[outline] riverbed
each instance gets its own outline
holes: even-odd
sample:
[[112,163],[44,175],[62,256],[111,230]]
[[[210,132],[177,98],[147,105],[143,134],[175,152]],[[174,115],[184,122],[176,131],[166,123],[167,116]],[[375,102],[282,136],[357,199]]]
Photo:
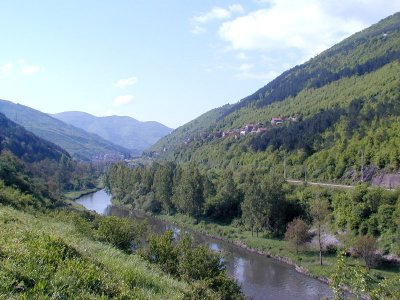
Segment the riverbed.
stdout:
[[[197,243],[207,245],[211,250],[223,252],[228,274],[237,280],[247,298],[252,299],[278,300],[303,299],[311,299],[332,298],[332,293],[326,284],[295,271],[294,267],[266,256],[251,252],[236,245],[195,232],[187,232],[194,238]],[[166,223],[160,220],[135,211],[111,205],[111,196],[102,190],[79,198],[76,202],[91,210],[103,215],[112,215],[129,217],[142,219],[143,218],[147,219],[152,231],[161,233],[167,230],[173,230],[176,235],[180,235],[181,229],[177,226]]]

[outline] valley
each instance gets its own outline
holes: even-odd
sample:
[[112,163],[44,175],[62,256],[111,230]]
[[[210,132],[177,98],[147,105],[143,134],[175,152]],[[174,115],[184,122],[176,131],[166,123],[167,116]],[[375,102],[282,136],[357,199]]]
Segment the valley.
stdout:
[[[116,80],[110,71],[98,75],[109,96],[115,100],[92,111],[107,111],[107,116],[99,117],[79,110],[49,114],[12,101],[0,100],[0,298],[121,299],[286,299],[335,298],[400,299],[400,12],[396,12],[369,27],[355,33],[301,64],[293,66],[239,101],[217,107],[174,129],[157,122],[142,122],[127,116],[117,116],[113,112],[141,112],[146,100],[132,96],[146,89],[164,101],[163,89],[154,84],[140,86],[136,75]],[[29,76],[46,70],[30,67],[21,59],[0,68],[0,80],[11,80],[20,67],[22,75]],[[217,17],[213,14],[192,19],[199,33],[207,31],[200,26],[210,18],[228,21],[234,13],[245,13],[236,4]],[[175,96],[183,94],[192,109],[197,106],[188,99],[197,99],[190,83],[180,79],[181,85],[173,91]],[[243,61],[241,72],[257,67],[244,61],[251,59],[243,52],[235,58]],[[152,110],[171,114],[170,103],[158,103]],[[186,112],[181,98],[180,111],[172,110],[173,119]],[[160,69],[146,75],[156,80],[165,70]],[[208,68],[207,74],[212,78],[212,69]]]

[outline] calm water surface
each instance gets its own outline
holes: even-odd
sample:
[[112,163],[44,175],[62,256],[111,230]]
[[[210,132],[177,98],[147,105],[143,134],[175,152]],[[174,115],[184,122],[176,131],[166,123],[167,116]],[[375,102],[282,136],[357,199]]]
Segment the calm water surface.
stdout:
[[[228,273],[237,280],[246,296],[250,299],[266,299],[281,300],[300,299],[319,299],[323,297],[327,297],[332,298],[332,294],[327,285],[317,280],[310,278],[295,271],[294,268],[278,261],[249,251],[229,243],[225,242],[194,232],[189,232],[194,238],[199,243],[207,245],[214,251],[222,251],[224,255]],[[89,210],[93,210],[102,215],[108,215],[127,216],[141,219],[146,217],[153,231],[160,232],[164,232],[171,228],[177,236],[181,231],[179,227],[161,221],[131,210],[112,206],[110,195],[101,190],[95,193],[88,195],[82,197],[76,201],[84,206]]]

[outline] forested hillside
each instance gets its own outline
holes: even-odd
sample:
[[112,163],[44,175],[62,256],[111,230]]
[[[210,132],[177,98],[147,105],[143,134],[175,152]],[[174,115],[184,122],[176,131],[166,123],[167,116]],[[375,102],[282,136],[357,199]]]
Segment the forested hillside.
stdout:
[[10,120],[0,113],[0,181],[7,186],[17,188],[23,192],[27,192],[32,194],[39,199],[49,199],[56,203],[59,199],[60,193],[67,191],[88,189],[96,187],[96,179],[99,175],[101,165],[95,166],[90,164],[78,163],[72,159],[70,155],[63,149],[39,137],[28,131],[23,127]]
[[21,159],[27,162],[33,162],[42,160],[47,158],[59,161],[62,155],[69,157],[69,155],[66,151],[52,143],[46,141],[27,131],[26,129],[6,118],[4,114],[0,113],[0,152],[4,150],[8,150]]
[[170,133],[173,130],[157,122],[141,122],[133,118],[125,116],[116,116],[98,117],[82,112],[64,112],[52,115],[52,116],[66,123],[82,129],[88,132],[96,134],[106,140],[130,150],[134,151],[137,155],[141,154],[143,150],[151,146],[161,138]]
[[26,106],[3,100],[0,100],[0,112],[16,123],[24,127],[38,136],[59,146],[67,151],[76,159],[80,160],[89,161],[93,159],[104,159],[105,155],[113,158],[125,155],[129,155],[129,150],[105,140],[97,135],[86,132],[83,130],[72,126],[65,123],[46,114]]
[[[287,71],[253,94],[232,105],[227,105],[209,112],[174,131],[173,133],[159,141],[146,154],[180,162],[193,161],[204,167],[217,169],[229,167],[235,170],[247,171],[256,169],[261,170],[274,170],[283,175],[285,163],[287,178],[302,179],[306,170],[309,179],[353,183],[359,181],[369,181],[380,174],[398,172],[400,164],[400,151],[398,147],[400,140],[400,61],[400,13],[396,13],[378,23],[348,38],[305,63]],[[272,118],[278,118],[283,122],[271,124]]]

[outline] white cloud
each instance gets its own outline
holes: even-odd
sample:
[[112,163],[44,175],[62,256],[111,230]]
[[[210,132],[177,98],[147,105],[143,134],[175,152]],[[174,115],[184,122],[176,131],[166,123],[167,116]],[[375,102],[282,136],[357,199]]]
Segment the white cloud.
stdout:
[[115,98],[113,102],[113,106],[117,107],[123,105],[130,103],[133,99],[133,96],[131,95],[123,95]]
[[0,78],[2,78],[6,76],[11,73],[11,72],[13,68],[13,64],[12,62],[9,62],[5,63],[2,67],[1,65],[0,72]]
[[231,14],[229,10],[223,8],[217,7],[215,7],[208,12],[197,16],[192,19],[193,22],[200,23],[206,23],[210,21],[215,20],[227,19],[231,17]]
[[191,30],[192,33],[195,34],[202,34],[206,32],[206,29],[198,25],[194,25]]
[[300,1],[284,0],[269,0],[270,7],[257,10],[223,23],[220,27],[218,33],[221,39],[229,43],[230,47],[237,50],[278,50],[292,48],[303,52],[302,56],[313,55],[339,41],[345,37],[379,20],[372,20],[367,16],[377,15],[376,11],[381,11],[382,18],[400,9],[400,5],[389,1],[365,0],[344,1],[330,0],[321,1],[317,0],[304,0]]
[[34,65],[24,65],[21,70],[22,74],[27,75],[32,75],[42,70],[42,68],[38,66]]
[[235,13],[241,14],[244,13],[244,7],[243,9],[242,5],[238,4],[232,4],[234,5],[230,5],[228,8],[230,12]]
[[122,88],[136,84],[138,80],[137,81],[137,77],[133,77],[135,76],[127,78],[126,78],[118,80],[114,85],[117,87]]
[[226,20],[232,18],[232,14],[240,14],[244,13],[244,8],[239,4],[232,4],[227,8],[215,7],[211,9],[211,10],[207,12],[194,17],[191,20],[192,27],[191,32],[195,34],[202,34],[206,32],[206,29],[202,26],[206,23],[217,20]]
[[253,64],[243,63],[245,64],[241,64],[239,67],[239,70],[245,72],[250,70],[253,69],[254,65]]
[[252,0],[256,3],[262,5],[263,4],[270,3],[274,0]]

